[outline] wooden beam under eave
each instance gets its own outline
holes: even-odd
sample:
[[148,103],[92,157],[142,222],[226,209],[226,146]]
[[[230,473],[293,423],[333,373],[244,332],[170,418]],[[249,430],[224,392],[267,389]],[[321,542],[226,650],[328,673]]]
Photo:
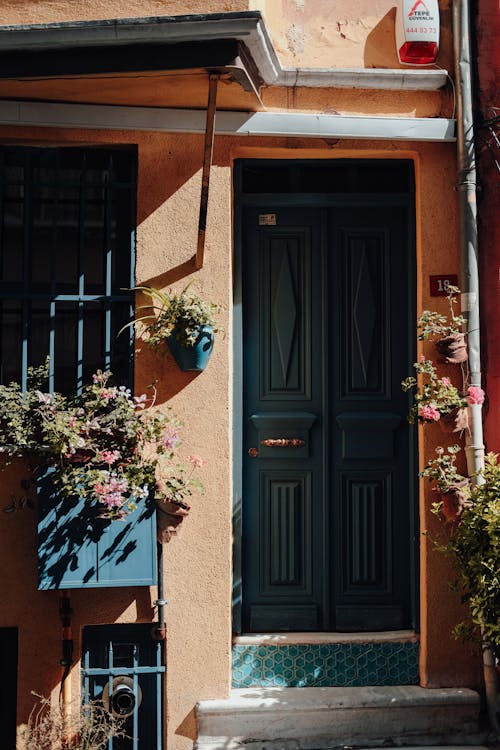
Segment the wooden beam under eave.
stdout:
[[195,268],[198,270],[203,267],[207,217],[210,179],[214,140],[217,91],[219,74],[210,74],[209,81],[208,102],[207,107],[203,162],[202,181],[199,218],[197,247],[195,259]]

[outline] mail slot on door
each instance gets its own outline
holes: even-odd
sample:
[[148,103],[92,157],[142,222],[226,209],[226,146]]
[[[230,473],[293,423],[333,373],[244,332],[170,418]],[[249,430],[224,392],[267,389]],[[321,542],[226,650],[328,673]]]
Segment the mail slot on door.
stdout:
[[256,430],[256,438],[255,442],[248,452],[251,457],[287,459],[308,458],[310,454],[310,430],[317,417],[313,413],[303,412],[262,412],[251,415],[250,419]]

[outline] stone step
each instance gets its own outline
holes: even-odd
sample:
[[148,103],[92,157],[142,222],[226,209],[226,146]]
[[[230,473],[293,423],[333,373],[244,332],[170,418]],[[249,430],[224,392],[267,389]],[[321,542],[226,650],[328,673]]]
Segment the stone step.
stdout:
[[201,701],[196,708],[198,731],[197,750],[322,750],[351,746],[370,748],[395,746],[416,747],[480,745],[484,738],[480,735],[478,724],[480,701],[477,692],[467,689],[427,689],[416,686],[375,687],[277,688],[252,688],[233,690],[229,699]]

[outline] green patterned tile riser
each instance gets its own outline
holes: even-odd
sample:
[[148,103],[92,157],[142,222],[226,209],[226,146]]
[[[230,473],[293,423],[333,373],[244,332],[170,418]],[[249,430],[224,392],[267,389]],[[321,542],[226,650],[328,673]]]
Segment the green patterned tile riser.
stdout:
[[232,650],[233,666],[233,688],[260,687],[315,687],[385,685],[409,685],[418,684],[418,643],[386,643],[267,645],[234,645]]

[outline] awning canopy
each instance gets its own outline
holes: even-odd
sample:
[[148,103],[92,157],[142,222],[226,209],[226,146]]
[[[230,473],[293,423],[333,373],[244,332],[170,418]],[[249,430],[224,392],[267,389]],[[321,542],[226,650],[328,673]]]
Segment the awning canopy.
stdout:
[[[0,98],[79,103],[186,108],[205,108],[207,103],[209,74],[217,72],[221,83],[218,94],[217,108],[252,111],[262,108],[258,91],[263,81],[259,66],[243,39],[255,32],[262,20],[259,13],[219,14],[76,22],[23,26],[0,26]],[[268,46],[260,33],[260,49]]]
[[405,90],[433,90],[445,85],[447,73],[443,70],[321,69],[285,68],[281,66],[262,15],[257,11],[83,21],[28,25],[0,26],[0,99],[196,109],[206,109],[209,77],[213,72],[219,75],[217,109],[253,111],[263,109],[258,92],[262,84],[270,86],[342,87]]

